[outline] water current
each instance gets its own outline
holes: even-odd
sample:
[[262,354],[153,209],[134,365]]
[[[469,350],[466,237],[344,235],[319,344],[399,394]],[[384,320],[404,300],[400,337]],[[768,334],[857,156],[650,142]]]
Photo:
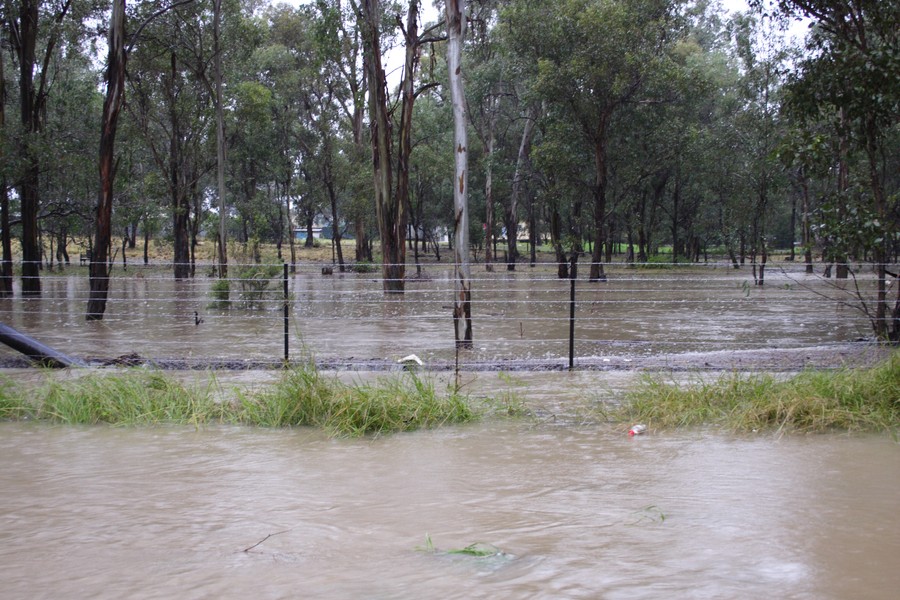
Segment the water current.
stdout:
[[[329,439],[318,431],[214,427],[198,431],[183,427],[135,429],[0,423],[0,576],[3,598],[599,598],[842,598],[894,599],[900,586],[900,516],[900,450],[895,442],[878,436],[735,436],[699,430],[628,437],[619,429],[525,422],[493,422],[363,440]],[[475,543],[487,544],[495,554],[483,557],[448,553]]]
[[[333,439],[311,429],[269,430],[248,427],[154,428],[79,427],[0,422],[0,598],[562,598],[895,599],[900,588],[900,445],[883,436],[740,436],[700,429],[627,437],[622,427],[580,421],[579,411],[612,398],[633,380],[634,372],[570,372],[463,375],[466,392],[495,391],[512,386],[536,409],[538,420],[498,421],[361,440]],[[868,331],[861,314],[821,295],[833,292],[828,282],[772,272],[765,290],[746,286],[747,273],[705,269],[688,274],[628,272],[603,284],[578,284],[577,355],[616,361],[669,353],[766,350],[849,342]],[[210,280],[178,283],[149,274],[115,279],[108,314],[101,323],[84,321],[85,281],[71,276],[45,277],[43,299],[0,299],[1,320],[75,356],[113,357],[132,352],[151,357],[207,358],[277,358],[281,356],[281,301],[273,297],[262,310],[210,308]],[[411,283],[403,299],[386,297],[372,276],[299,274],[291,277],[291,343],[319,357],[377,359],[415,353],[427,361],[452,358],[452,282],[445,271],[432,270],[430,278]],[[559,359],[566,355],[569,285],[542,274],[515,274],[475,280],[475,347],[465,361]],[[250,371],[216,375],[221,385],[266,385],[277,373]],[[44,375],[35,369],[6,369],[2,374],[23,385],[40,383]],[[477,542],[492,551],[487,557],[452,553]],[[342,378],[372,377],[355,371]]]

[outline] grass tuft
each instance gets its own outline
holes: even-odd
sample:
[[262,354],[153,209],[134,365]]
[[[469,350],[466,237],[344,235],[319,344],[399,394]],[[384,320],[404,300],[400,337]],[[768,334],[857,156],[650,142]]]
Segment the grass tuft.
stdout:
[[36,419],[75,424],[153,425],[165,423],[202,425],[217,422],[273,427],[310,426],[323,428],[333,435],[356,436],[397,432],[473,421],[483,414],[472,409],[467,398],[455,393],[438,394],[433,384],[410,372],[380,379],[375,384],[347,385],[334,378],[325,378],[313,365],[289,370],[278,383],[258,391],[235,391],[238,400],[219,402],[216,398],[214,383],[205,389],[189,389],[177,381],[159,372],[136,370],[115,374],[89,374],[71,381],[52,381],[30,392],[28,402],[8,381],[0,380],[0,420]]
[[105,375],[88,375],[70,382],[50,382],[42,392],[43,399],[36,409],[36,418],[75,424],[94,424],[141,425],[165,423],[191,423],[196,425],[219,421],[227,416],[225,406],[213,400],[210,394],[203,390],[189,390],[178,382],[157,372],[131,371],[125,374]]
[[629,395],[618,416],[625,420],[646,423],[659,429],[706,424],[720,425],[736,431],[770,430],[803,432],[848,431],[873,431],[896,432],[900,427],[900,353],[896,353],[887,360],[871,368],[842,370],[833,372],[805,371],[788,380],[780,381],[769,375],[742,376],[737,374],[727,375],[713,382],[684,385],[663,382],[659,377],[646,376]]
[[0,378],[0,420],[23,420],[33,417],[33,408],[29,406],[20,392],[20,389],[16,386],[7,378]]
[[373,384],[347,385],[334,378],[324,378],[313,366],[295,368],[285,374],[281,381],[265,391],[240,399],[240,422],[272,427],[309,425],[323,428],[334,435],[358,436],[436,427],[443,424],[466,423],[478,417],[463,397],[453,393],[443,397],[436,393],[433,383],[421,379],[412,372],[407,372],[399,377],[382,378]]

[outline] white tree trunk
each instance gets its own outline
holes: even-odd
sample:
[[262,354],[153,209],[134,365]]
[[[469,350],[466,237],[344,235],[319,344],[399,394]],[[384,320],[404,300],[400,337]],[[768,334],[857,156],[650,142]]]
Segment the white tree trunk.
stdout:
[[455,338],[458,347],[470,347],[472,343],[471,302],[471,281],[469,261],[469,224],[467,202],[467,117],[461,65],[462,47],[466,27],[465,12],[465,0],[446,0],[446,17],[448,36],[448,62],[450,87],[454,118],[454,144],[455,166],[454,189],[455,237],[455,251],[456,278],[454,312]]

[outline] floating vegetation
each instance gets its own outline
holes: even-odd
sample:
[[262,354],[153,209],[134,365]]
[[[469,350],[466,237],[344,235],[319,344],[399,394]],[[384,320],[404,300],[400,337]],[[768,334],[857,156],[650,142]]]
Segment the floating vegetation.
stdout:
[[495,557],[502,556],[506,557],[510,556],[502,551],[497,547],[491,544],[477,542],[460,549],[440,550],[435,547],[429,534],[426,534],[426,543],[424,547],[417,547],[417,550],[429,553],[449,555],[460,555],[480,558]]
[[705,424],[719,425],[737,431],[775,430],[779,432],[876,431],[896,433],[900,428],[900,353],[894,353],[889,359],[873,367],[835,371],[805,371],[787,380],[779,380],[770,375],[751,375],[729,374],[709,383],[700,382],[684,385],[662,381],[661,376],[646,376],[629,395],[617,417],[630,422],[645,422],[655,428],[667,428]]
[[666,519],[666,515],[657,505],[649,505],[636,512],[634,520],[628,523],[628,525],[663,524]]

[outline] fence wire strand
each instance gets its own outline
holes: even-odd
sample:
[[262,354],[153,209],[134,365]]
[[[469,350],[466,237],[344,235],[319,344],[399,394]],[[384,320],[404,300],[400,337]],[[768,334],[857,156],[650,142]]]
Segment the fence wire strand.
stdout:
[[[289,274],[287,300],[282,293],[282,265],[230,264],[228,279],[211,278],[212,264],[197,265],[195,278],[174,280],[172,263],[129,264],[126,270],[115,264],[103,321],[86,322],[84,312],[90,293],[84,266],[44,272],[40,297],[23,297],[18,289],[12,298],[0,298],[0,321],[73,355],[109,359],[132,354],[158,361],[176,360],[188,365],[254,360],[277,362],[281,357],[283,309],[287,301],[292,354],[345,364],[393,363],[412,352],[435,364],[448,364],[457,352],[453,327],[455,268],[446,262],[406,266],[407,278],[403,294],[385,293],[380,266],[350,264],[343,274],[333,263],[297,263]],[[759,351],[763,349],[835,347],[871,338],[875,277],[872,267],[857,268],[853,279],[838,281],[804,273],[804,263],[767,266],[765,285],[757,285],[751,264],[736,270],[730,262],[703,265],[603,264],[608,280],[592,282],[585,277],[589,264],[580,264],[575,297],[575,355],[580,363],[703,352]],[[510,273],[498,262],[493,273],[481,272],[471,278],[474,336],[472,348],[459,355],[460,366],[476,369],[488,363],[539,367],[561,363],[567,358],[571,281],[556,276],[557,265],[544,263],[535,268],[520,264]]]

